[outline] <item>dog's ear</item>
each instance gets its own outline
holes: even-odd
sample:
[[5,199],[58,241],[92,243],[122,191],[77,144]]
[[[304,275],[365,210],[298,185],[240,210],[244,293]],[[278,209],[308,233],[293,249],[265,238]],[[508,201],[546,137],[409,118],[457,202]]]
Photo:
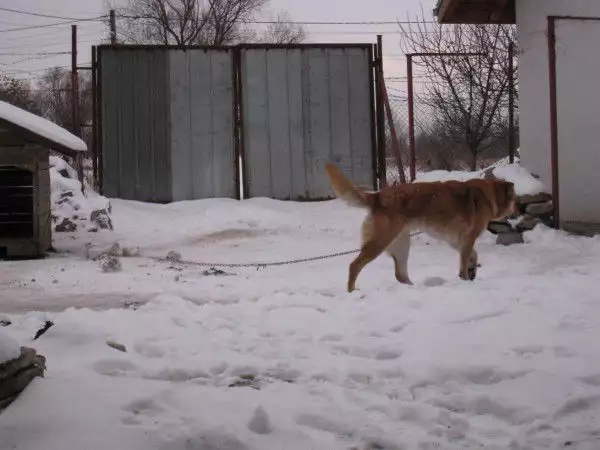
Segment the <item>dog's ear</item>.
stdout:
[[506,186],[503,180],[494,180],[494,191],[495,201],[497,206],[502,206],[506,204],[507,196],[507,191]]
[[505,204],[507,204],[513,200],[515,196],[515,192],[514,183],[506,181],[504,182],[505,194]]
[[496,180],[495,185],[495,191],[496,201],[499,206],[503,207],[509,204],[513,199],[515,195],[514,183],[503,180]]

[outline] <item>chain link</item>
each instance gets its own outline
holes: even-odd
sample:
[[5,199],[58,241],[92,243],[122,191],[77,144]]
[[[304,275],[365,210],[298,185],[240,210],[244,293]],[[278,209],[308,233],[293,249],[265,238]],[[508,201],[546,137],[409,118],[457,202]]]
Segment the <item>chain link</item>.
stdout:
[[257,270],[268,267],[287,265],[326,259],[357,253],[361,250],[359,249],[345,251],[313,257],[301,258],[290,260],[255,263],[225,263],[203,262],[187,260],[176,258],[166,258],[153,257],[149,258],[161,262],[167,262],[206,267],[246,268],[251,267],[257,268]]
[[[301,258],[289,260],[255,263],[223,263],[205,262],[186,260],[174,257],[150,257],[150,259],[160,262],[166,262],[205,267],[245,268],[252,267],[256,268],[258,270],[268,267],[281,266],[327,259],[358,253],[361,249],[355,249],[353,250],[345,251],[329,254],[312,257]],[[411,237],[421,234],[421,232],[411,233]]]

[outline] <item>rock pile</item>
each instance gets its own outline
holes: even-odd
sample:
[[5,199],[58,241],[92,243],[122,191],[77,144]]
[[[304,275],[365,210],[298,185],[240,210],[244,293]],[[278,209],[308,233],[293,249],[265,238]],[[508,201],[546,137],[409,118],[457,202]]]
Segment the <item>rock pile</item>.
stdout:
[[81,184],[77,178],[77,172],[62,159],[56,156],[50,156],[51,204],[53,228],[55,232],[72,232],[82,229],[92,232],[96,232],[100,230],[112,230],[113,226],[111,218],[111,206],[109,200],[92,192],[85,196],[81,190]]
[[44,356],[37,354],[34,349],[26,347],[21,347],[21,352],[18,358],[6,361],[0,364],[0,411],[4,409],[13,402],[20,393],[37,377],[43,377],[46,367],[46,360]]
[[548,226],[552,226],[553,212],[552,196],[546,192],[533,195],[525,195],[517,197],[517,203],[520,215],[516,219],[490,222],[488,226],[488,231],[497,235],[497,244],[504,245],[509,245],[517,243],[524,243],[522,233],[534,229],[540,222]]

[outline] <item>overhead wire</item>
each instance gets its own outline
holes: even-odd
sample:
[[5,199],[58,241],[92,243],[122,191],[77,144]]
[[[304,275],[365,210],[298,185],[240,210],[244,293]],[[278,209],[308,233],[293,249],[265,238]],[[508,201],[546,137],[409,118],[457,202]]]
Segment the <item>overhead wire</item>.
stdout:
[[0,29],[0,33],[4,33],[22,31],[37,29],[45,28],[63,25],[70,24],[78,23],[84,21],[94,21],[105,18],[107,16],[99,16],[95,18],[74,20],[70,20],[45,24],[27,26],[15,28],[5,29]]
[[[436,24],[436,21],[407,21],[399,20],[391,21],[387,20],[341,21],[311,21],[289,20],[248,20],[243,23],[264,25],[273,24],[292,24],[313,26],[314,25],[328,25],[332,26],[345,25],[377,26],[406,24],[407,25]],[[45,24],[26,26],[15,28],[0,30],[0,33],[38,29],[49,28],[76,22],[103,22],[108,16],[104,15],[89,17],[71,17],[21,9],[0,7],[0,11],[4,11],[31,16],[58,19],[62,21]],[[35,40],[2,41],[10,45],[0,46],[0,56],[20,56],[17,52],[2,55],[2,51],[16,50],[41,45],[45,47],[52,47],[63,45],[64,38],[52,34],[53,30],[42,35],[37,34]],[[338,35],[401,34],[406,31],[398,30],[366,30],[362,31],[354,30],[311,30],[310,33],[316,35]],[[30,56],[32,57],[15,61],[11,64],[17,64],[31,60],[40,59],[52,54],[58,56],[67,54],[70,52],[32,52],[31,54],[26,53],[21,56]],[[81,40],[77,42],[82,43],[98,41],[106,38],[105,30],[96,32],[79,34],[79,37],[94,35],[95,39]],[[149,16],[133,15],[118,13],[117,18],[142,19]],[[56,39],[44,39],[43,43],[38,40],[41,36],[49,36]],[[385,56],[386,59],[392,59],[392,57]]]
[[56,15],[52,15],[38,12],[24,10],[2,7],[0,7],[0,11],[4,11],[19,14],[39,17],[59,19],[66,20],[76,21],[95,20],[94,18],[70,17],[60,16]]

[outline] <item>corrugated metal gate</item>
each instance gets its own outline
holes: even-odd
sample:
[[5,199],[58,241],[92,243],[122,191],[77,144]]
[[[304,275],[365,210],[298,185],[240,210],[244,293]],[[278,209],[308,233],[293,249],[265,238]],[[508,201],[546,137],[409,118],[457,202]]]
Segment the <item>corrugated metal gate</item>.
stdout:
[[236,150],[234,146],[233,131],[233,92],[232,59],[231,50],[193,50],[187,51],[177,50],[169,52],[171,121],[171,166],[174,179],[172,186],[174,200],[182,200],[217,197],[236,197],[238,190],[235,173]]
[[371,46],[346,46],[337,47],[295,48],[243,48],[241,55],[244,157],[247,181],[245,195],[251,197],[262,196],[281,199],[314,199],[331,197],[331,192],[324,170],[325,161],[336,161],[356,182],[373,187],[373,157],[375,146],[372,130],[374,121],[372,105]]
[[98,51],[96,99],[99,115],[96,126],[97,154],[101,191],[111,197],[157,202],[219,197],[239,197],[242,180],[244,198],[262,196],[280,199],[309,200],[330,198],[332,194],[324,172],[324,161],[336,161],[357,183],[371,188],[376,186],[376,146],[373,83],[373,46],[369,44],[322,45],[308,44],[281,46],[261,44],[219,48],[196,47],[183,49],[165,46],[99,46]]
[[171,48],[124,46],[102,48],[99,52],[99,138],[101,151],[99,167],[103,167],[101,183],[106,196],[144,201],[161,202],[217,197],[236,197],[238,192],[235,174],[235,153],[233,135],[233,86],[231,50],[223,49],[206,51],[202,49],[183,50]]

